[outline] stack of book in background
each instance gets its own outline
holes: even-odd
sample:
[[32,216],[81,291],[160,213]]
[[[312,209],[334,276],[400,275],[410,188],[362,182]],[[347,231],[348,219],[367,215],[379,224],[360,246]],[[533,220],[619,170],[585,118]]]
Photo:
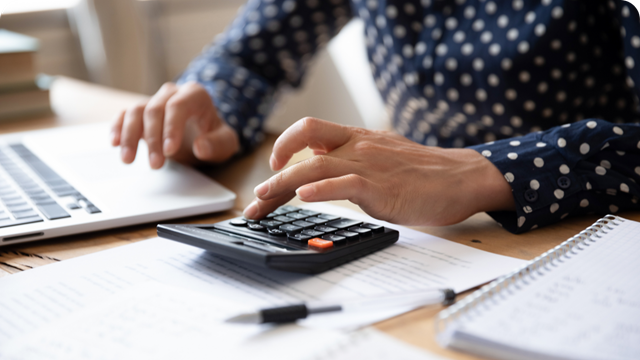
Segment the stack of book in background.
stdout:
[[0,28],[0,121],[4,121],[51,113],[49,94],[47,77],[38,76],[35,67],[35,56],[39,46],[37,39],[5,30]]

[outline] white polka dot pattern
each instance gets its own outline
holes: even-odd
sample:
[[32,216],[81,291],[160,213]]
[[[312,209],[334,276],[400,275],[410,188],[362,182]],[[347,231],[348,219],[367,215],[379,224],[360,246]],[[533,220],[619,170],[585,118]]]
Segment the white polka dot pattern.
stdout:
[[359,17],[365,24],[364,37],[372,74],[397,132],[428,146],[457,147],[472,146],[499,169],[512,186],[517,211],[490,214],[509,231],[520,232],[548,224],[570,215],[638,208],[640,173],[640,135],[638,127],[640,83],[640,25],[635,10],[620,1],[604,1],[589,5],[583,1],[544,0],[540,1],[503,0],[455,1],[413,0],[249,0],[235,21],[184,72],[178,83],[197,80],[207,89],[223,119],[239,133],[243,150],[248,151],[263,139],[262,124],[272,108],[274,95],[285,86],[298,87],[314,53],[321,48],[353,17]]

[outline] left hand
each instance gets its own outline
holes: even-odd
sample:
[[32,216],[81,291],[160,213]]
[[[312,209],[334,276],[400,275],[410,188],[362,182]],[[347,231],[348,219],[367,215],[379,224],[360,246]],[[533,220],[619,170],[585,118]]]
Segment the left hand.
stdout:
[[308,147],[314,151],[314,156],[282,171],[256,187],[254,191],[257,197],[245,210],[244,215],[249,218],[262,218],[297,195],[302,201],[311,202],[335,200],[348,200],[358,205],[368,214],[378,219],[405,225],[447,225],[457,223],[480,211],[513,210],[514,204],[511,188],[499,170],[489,161],[472,149],[445,149],[420,145],[394,133],[368,130],[336,124],[313,118],[303,118],[287,129],[276,141],[270,161],[272,170],[281,170],[296,152]]

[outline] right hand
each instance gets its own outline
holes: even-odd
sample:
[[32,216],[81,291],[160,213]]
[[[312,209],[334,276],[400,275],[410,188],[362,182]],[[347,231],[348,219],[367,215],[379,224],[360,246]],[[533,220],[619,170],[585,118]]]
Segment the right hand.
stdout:
[[235,130],[218,117],[215,107],[207,91],[198,83],[190,82],[179,86],[173,83],[165,83],[148,102],[140,104],[120,113],[113,125],[111,134],[112,146],[121,146],[121,158],[124,163],[132,163],[135,159],[139,140],[144,138],[148,147],[149,165],[154,169],[161,169],[167,157],[184,163],[206,162],[223,162],[235,154],[239,148],[239,140]]

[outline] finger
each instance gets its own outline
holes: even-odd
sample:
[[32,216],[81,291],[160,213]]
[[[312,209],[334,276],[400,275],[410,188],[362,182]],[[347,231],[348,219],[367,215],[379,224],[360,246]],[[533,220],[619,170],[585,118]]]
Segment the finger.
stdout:
[[120,145],[121,133],[125,115],[125,111],[121,111],[112,125],[110,134],[111,142],[112,146],[116,146]]
[[283,132],[274,145],[270,161],[270,165],[273,170],[278,170],[282,169],[295,153],[300,151],[307,147],[313,150],[318,150],[328,152],[348,142],[351,137],[352,128],[345,126],[314,118],[309,117],[299,120]]
[[185,129],[185,123],[191,118],[213,109],[213,104],[211,99],[205,89],[197,83],[188,83],[181,86],[175,94],[168,100],[165,110],[165,119],[163,137],[163,151],[165,156],[172,156],[180,149]]
[[303,201],[308,202],[314,202],[338,200],[348,200],[355,204],[365,207],[371,201],[377,197],[372,195],[375,185],[368,180],[356,174],[350,174],[339,177],[327,179],[301,186],[296,191],[297,196]]
[[143,130],[144,138],[148,146],[150,167],[156,169],[162,167],[164,161],[164,157],[162,149],[163,123],[164,123],[165,109],[167,102],[178,90],[176,85],[172,83],[165,83],[151,99],[145,108],[143,118]]
[[256,187],[253,192],[259,199],[266,200],[272,199],[294,191],[299,187],[309,183],[315,182],[323,179],[341,176],[358,171],[358,164],[354,162],[326,155],[318,155],[303,161],[282,171]]
[[140,104],[127,110],[125,114],[122,128],[120,146],[121,144],[121,155],[122,161],[128,164],[133,162],[135,159],[139,140],[141,139],[143,128],[142,118],[145,104]]
[[199,160],[210,162],[221,162],[226,160],[235,154],[239,147],[239,141],[237,133],[230,126],[221,126],[215,130],[199,136],[193,143],[193,152]]
[[295,196],[295,192],[291,192],[274,199],[266,200],[255,199],[243,212],[244,217],[250,219],[261,219],[266,217],[270,213],[277,209],[280,206],[288,202]]

